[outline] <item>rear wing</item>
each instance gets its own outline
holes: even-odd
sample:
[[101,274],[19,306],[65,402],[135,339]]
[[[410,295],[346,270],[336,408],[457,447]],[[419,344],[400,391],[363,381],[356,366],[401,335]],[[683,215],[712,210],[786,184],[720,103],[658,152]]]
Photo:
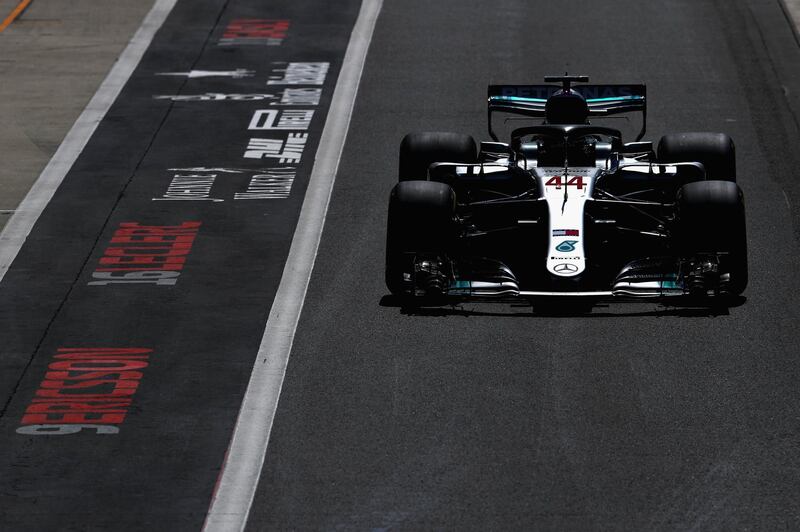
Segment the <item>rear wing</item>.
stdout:
[[[605,116],[629,112],[642,112],[643,118],[642,127],[636,140],[641,140],[645,134],[647,110],[645,85],[587,85],[572,85],[571,89],[581,94],[586,99],[591,116]],[[488,90],[488,120],[489,134],[493,140],[498,141],[492,127],[492,112],[508,112],[533,117],[545,117],[545,105],[548,98],[563,87],[552,85],[489,85]]]

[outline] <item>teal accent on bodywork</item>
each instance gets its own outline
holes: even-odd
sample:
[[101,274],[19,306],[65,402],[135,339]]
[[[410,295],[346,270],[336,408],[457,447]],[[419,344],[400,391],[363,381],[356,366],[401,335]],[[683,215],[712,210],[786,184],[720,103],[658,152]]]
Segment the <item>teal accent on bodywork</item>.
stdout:
[[520,97],[512,96],[491,96],[490,100],[491,99],[498,100],[516,101],[533,102],[546,103],[547,99],[533,98]]
[[644,98],[643,96],[633,95],[625,96],[603,98],[599,98],[587,99],[587,103],[592,103],[613,101],[624,100],[643,100]]
[[662,289],[683,289],[683,286],[675,281],[662,281],[661,284]]
[[580,241],[574,240],[565,240],[556,246],[556,250],[563,253],[575,251],[575,245]]
[[[624,96],[603,98],[598,98],[586,99],[587,103],[592,103],[609,102],[625,100],[644,100],[644,96],[633,95]],[[548,99],[519,97],[515,96],[491,96],[490,99],[495,100],[516,101],[527,102],[546,103]]]

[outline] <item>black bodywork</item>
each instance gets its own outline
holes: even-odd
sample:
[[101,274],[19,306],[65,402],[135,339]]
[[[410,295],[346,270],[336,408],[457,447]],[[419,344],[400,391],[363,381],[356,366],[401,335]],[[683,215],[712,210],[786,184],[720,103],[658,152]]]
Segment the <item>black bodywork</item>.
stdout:
[[[562,85],[493,85],[488,90],[489,133],[494,142],[482,142],[474,162],[431,161],[424,179],[451,187],[455,200],[446,238],[437,249],[404,249],[403,282],[390,281],[391,249],[387,248],[387,283],[395,294],[416,295],[485,296],[489,297],[586,294],[641,297],[694,294],[703,296],[739,294],[747,283],[743,200],[733,175],[711,175],[731,170],[717,164],[714,151],[705,149],[710,134],[703,134],[698,155],[682,160],[693,148],[671,149],[685,137],[663,139],[657,152],[652,142],[640,142],[646,130],[646,90],[644,85],[572,85],[589,78],[564,76],[545,79]],[[582,239],[585,270],[572,277],[555,276],[547,267],[548,244],[555,233],[544,188],[557,170],[563,176],[565,205],[570,188],[566,183],[578,173],[584,175],[592,193],[583,206]],[[628,112],[638,112],[643,120],[635,142],[624,143],[620,130],[593,124],[594,119]],[[534,119],[512,130],[508,142],[499,142],[492,123],[496,112]],[[682,192],[687,185],[705,181],[711,200],[685,200],[682,214]],[[720,217],[707,219],[699,211],[719,209]],[[733,160],[733,143],[723,134],[721,142],[730,142],[728,160]],[[586,102],[582,112],[576,94]],[[739,198],[719,200],[720,194]],[[558,101],[566,95],[576,101]]]

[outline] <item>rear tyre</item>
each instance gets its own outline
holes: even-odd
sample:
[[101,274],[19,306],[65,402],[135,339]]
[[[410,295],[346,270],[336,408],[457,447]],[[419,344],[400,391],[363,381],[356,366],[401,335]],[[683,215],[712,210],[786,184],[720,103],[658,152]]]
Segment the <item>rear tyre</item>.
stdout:
[[401,140],[399,163],[399,181],[420,180],[427,180],[428,167],[435,162],[448,162],[472,164],[477,163],[477,147],[475,141],[471,136],[462,134],[445,132],[417,132],[408,134]]
[[662,137],[658,145],[657,152],[659,163],[697,162],[702,163],[706,170],[707,179],[736,182],[735,147],[732,138],[723,133],[686,133],[672,134]]
[[453,220],[456,198],[451,187],[442,183],[426,181],[405,181],[397,184],[392,191],[390,196],[387,231],[385,280],[387,287],[394,296],[407,295],[409,284],[404,275],[412,272],[414,256],[419,253],[428,253],[432,255],[443,255],[452,239],[454,231]]
[[675,235],[680,253],[685,256],[720,253],[720,273],[730,273],[730,281],[728,292],[733,295],[740,295],[748,284],[748,271],[745,214],[742,190],[733,182],[716,180],[695,182],[684,185],[677,194],[677,225]]

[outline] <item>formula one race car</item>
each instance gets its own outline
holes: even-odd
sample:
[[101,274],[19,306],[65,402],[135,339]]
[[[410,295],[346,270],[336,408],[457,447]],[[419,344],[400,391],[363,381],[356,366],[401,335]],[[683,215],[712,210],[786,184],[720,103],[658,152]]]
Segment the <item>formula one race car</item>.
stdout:
[[[646,126],[646,89],[644,85],[589,85],[586,76],[548,76],[544,81],[560,85],[491,85],[488,90],[489,132],[493,142],[481,142],[479,148],[471,136],[453,133],[409,133],[400,145],[399,181],[390,194],[386,254],[386,283],[391,293],[412,302],[432,298],[494,298],[550,296],[643,297],[687,296],[710,302],[741,294],[747,285],[748,273],[743,195],[736,183],[735,155],[733,139],[723,133],[683,133],[663,136],[655,150],[652,142],[641,142]],[[596,119],[624,113],[640,113],[642,124],[636,142],[625,143],[619,130],[590,123]],[[499,142],[493,128],[493,114],[503,113],[524,124],[511,130],[509,143]]]

